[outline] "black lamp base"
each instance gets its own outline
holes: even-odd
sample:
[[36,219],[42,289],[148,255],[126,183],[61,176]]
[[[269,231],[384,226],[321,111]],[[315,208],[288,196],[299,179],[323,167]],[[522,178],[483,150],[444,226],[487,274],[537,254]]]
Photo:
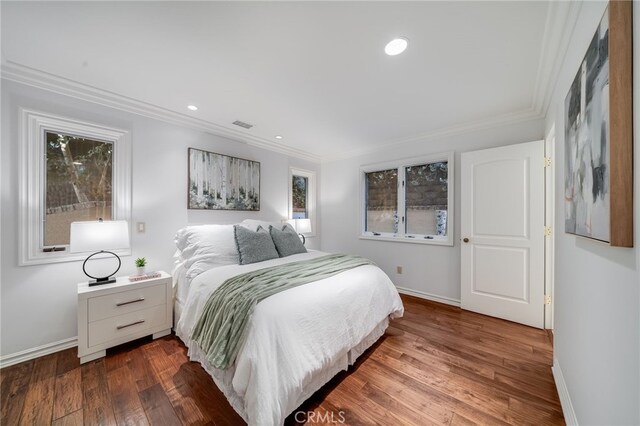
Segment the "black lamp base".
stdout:
[[115,271],[108,275],[114,274],[115,275],[118,271],[120,269],[121,263],[120,257],[116,254],[110,251],[101,250],[101,251],[92,254],[86,258],[83,264],[83,271],[88,277],[96,279],[92,281],[89,281],[88,286],[94,286],[112,283],[116,282],[116,278],[112,276],[100,277],[96,277],[88,274],[86,270],[86,264],[89,259],[96,255],[102,254],[104,253],[113,255],[118,261],[118,266]]
[[106,277],[104,278],[99,278],[95,280],[89,281],[88,284],[90,286],[94,286],[112,283],[116,282],[116,278],[112,277]]

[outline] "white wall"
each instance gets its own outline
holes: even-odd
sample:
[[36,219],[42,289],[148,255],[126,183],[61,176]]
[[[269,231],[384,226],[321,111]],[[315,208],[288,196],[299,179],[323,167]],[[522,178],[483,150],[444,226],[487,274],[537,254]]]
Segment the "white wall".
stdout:
[[[246,218],[276,220],[287,216],[289,166],[317,171],[320,179],[319,165],[296,159],[202,132],[184,128],[30,87],[2,80],[2,97],[1,170],[1,229],[0,314],[1,328],[0,353],[3,357],[14,353],[76,336],[76,283],[86,280],[81,268],[81,262],[21,267],[17,266],[18,228],[18,107],[25,107],[130,130],[132,134],[132,161],[133,165],[132,186],[132,222],[146,222],[146,233],[142,234],[132,231],[132,256],[124,257],[120,275],[126,275],[134,272],[133,258],[143,256],[149,260],[149,268],[172,271],[173,237],[178,229],[188,224],[209,223],[234,223]],[[240,212],[187,210],[187,147],[194,147],[254,160],[261,162],[261,212]],[[319,237],[308,239],[307,247],[319,248]]]
[[[556,125],[556,157],[554,161],[556,177],[555,289],[554,300],[554,355],[561,369],[578,422],[583,425],[640,424],[640,247],[640,147],[637,136],[634,141],[635,169],[634,193],[635,201],[635,248],[612,248],[596,242],[564,233],[564,100],[576,72],[606,7],[606,3],[584,2],[560,73],[545,124],[547,130]],[[640,129],[640,3],[634,1],[634,82],[634,127],[636,136]]]
[[[460,302],[460,152],[543,139],[543,120],[533,120],[505,126],[431,140],[421,140],[355,158],[326,163],[322,164],[322,189],[321,195],[322,215],[322,250],[355,253],[372,259],[388,274],[396,285],[443,301]],[[455,151],[455,181],[454,246],[419,245],[410,243],[363,240],[358,239],[360,210],[359,202],[359,168],[363,165],[442,152]],[[396,274],[396,266],[403,266],[403,275]]]

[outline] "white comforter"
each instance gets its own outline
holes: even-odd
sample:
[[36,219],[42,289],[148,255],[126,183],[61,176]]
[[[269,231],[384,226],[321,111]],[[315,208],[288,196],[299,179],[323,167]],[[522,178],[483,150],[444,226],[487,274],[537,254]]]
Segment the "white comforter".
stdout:
[[[349,270],[329,278],[284,291],[268,298],[258,304],[250,321],[247,339],[236,360],[235,366],[225,371],[217,370],[205,365],[219,385],[223,382],[231,383],[232,389],[222,389],[235,407],[250,425],[279,425],[300,403],[299,398],[303,389],[365,338],[386,318],[402,316],[403,306],[397,291],[387,275],[376,266],[367,265]],[[189,348],[192,359],[204,361],[202,352],[190,338],[191,331],[200,315],[210,294],[227,279],[238,274],[276,265],[318,257],[327,253],[313,251],[308,253],[247,265],[229,265],[207,271],[192,279],[176,332]]]

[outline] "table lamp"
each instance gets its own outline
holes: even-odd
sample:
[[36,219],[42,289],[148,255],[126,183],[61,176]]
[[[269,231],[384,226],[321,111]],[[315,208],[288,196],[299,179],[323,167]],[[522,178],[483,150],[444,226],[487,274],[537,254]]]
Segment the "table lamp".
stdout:
[[303,245],[306,243],[306,239],[303,233],[312,233],[311,223],[310,219],[290,219],[286,221],[289,223],[302,239]]
[[[118,255],[110,250],[124,249],[129,248],[129,230],[127,221],[105,221],[101,219],[97,221],[92,221],[72,222],[70,229],[70,253],[87,252],[95,252],[86,258],[83,264],[83,271],[89,278],[93,278],[95,281],[89,281],[89,286],[101,285],[115,282],[116,280],[114,276],[120,268],[121,261]],[[118,265],[115,271],[104,277],[96,277],[87,273],[85,266],[89,259],[100,254],[112,254],[118,261]]]

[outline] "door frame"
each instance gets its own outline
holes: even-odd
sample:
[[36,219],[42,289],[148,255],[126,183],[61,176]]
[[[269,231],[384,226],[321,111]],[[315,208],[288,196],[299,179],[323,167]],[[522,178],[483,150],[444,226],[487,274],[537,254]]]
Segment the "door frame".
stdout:
[[554,326],[554,267],[555,239],[554,235],[557,231],[555,225],[555,166],[554,162],[555,158],[555,124],[553,124],[546,136],[544,141],[545,149],[545,159],[551,159],[551,163],[545,169],[545,226],[550,227],[552,234],[545,237],[545,251],[544,256],[545,260],[544,283],[544,287],[545,295],[551,297],[551,304],[544,304],[544,328],[553,330]]

